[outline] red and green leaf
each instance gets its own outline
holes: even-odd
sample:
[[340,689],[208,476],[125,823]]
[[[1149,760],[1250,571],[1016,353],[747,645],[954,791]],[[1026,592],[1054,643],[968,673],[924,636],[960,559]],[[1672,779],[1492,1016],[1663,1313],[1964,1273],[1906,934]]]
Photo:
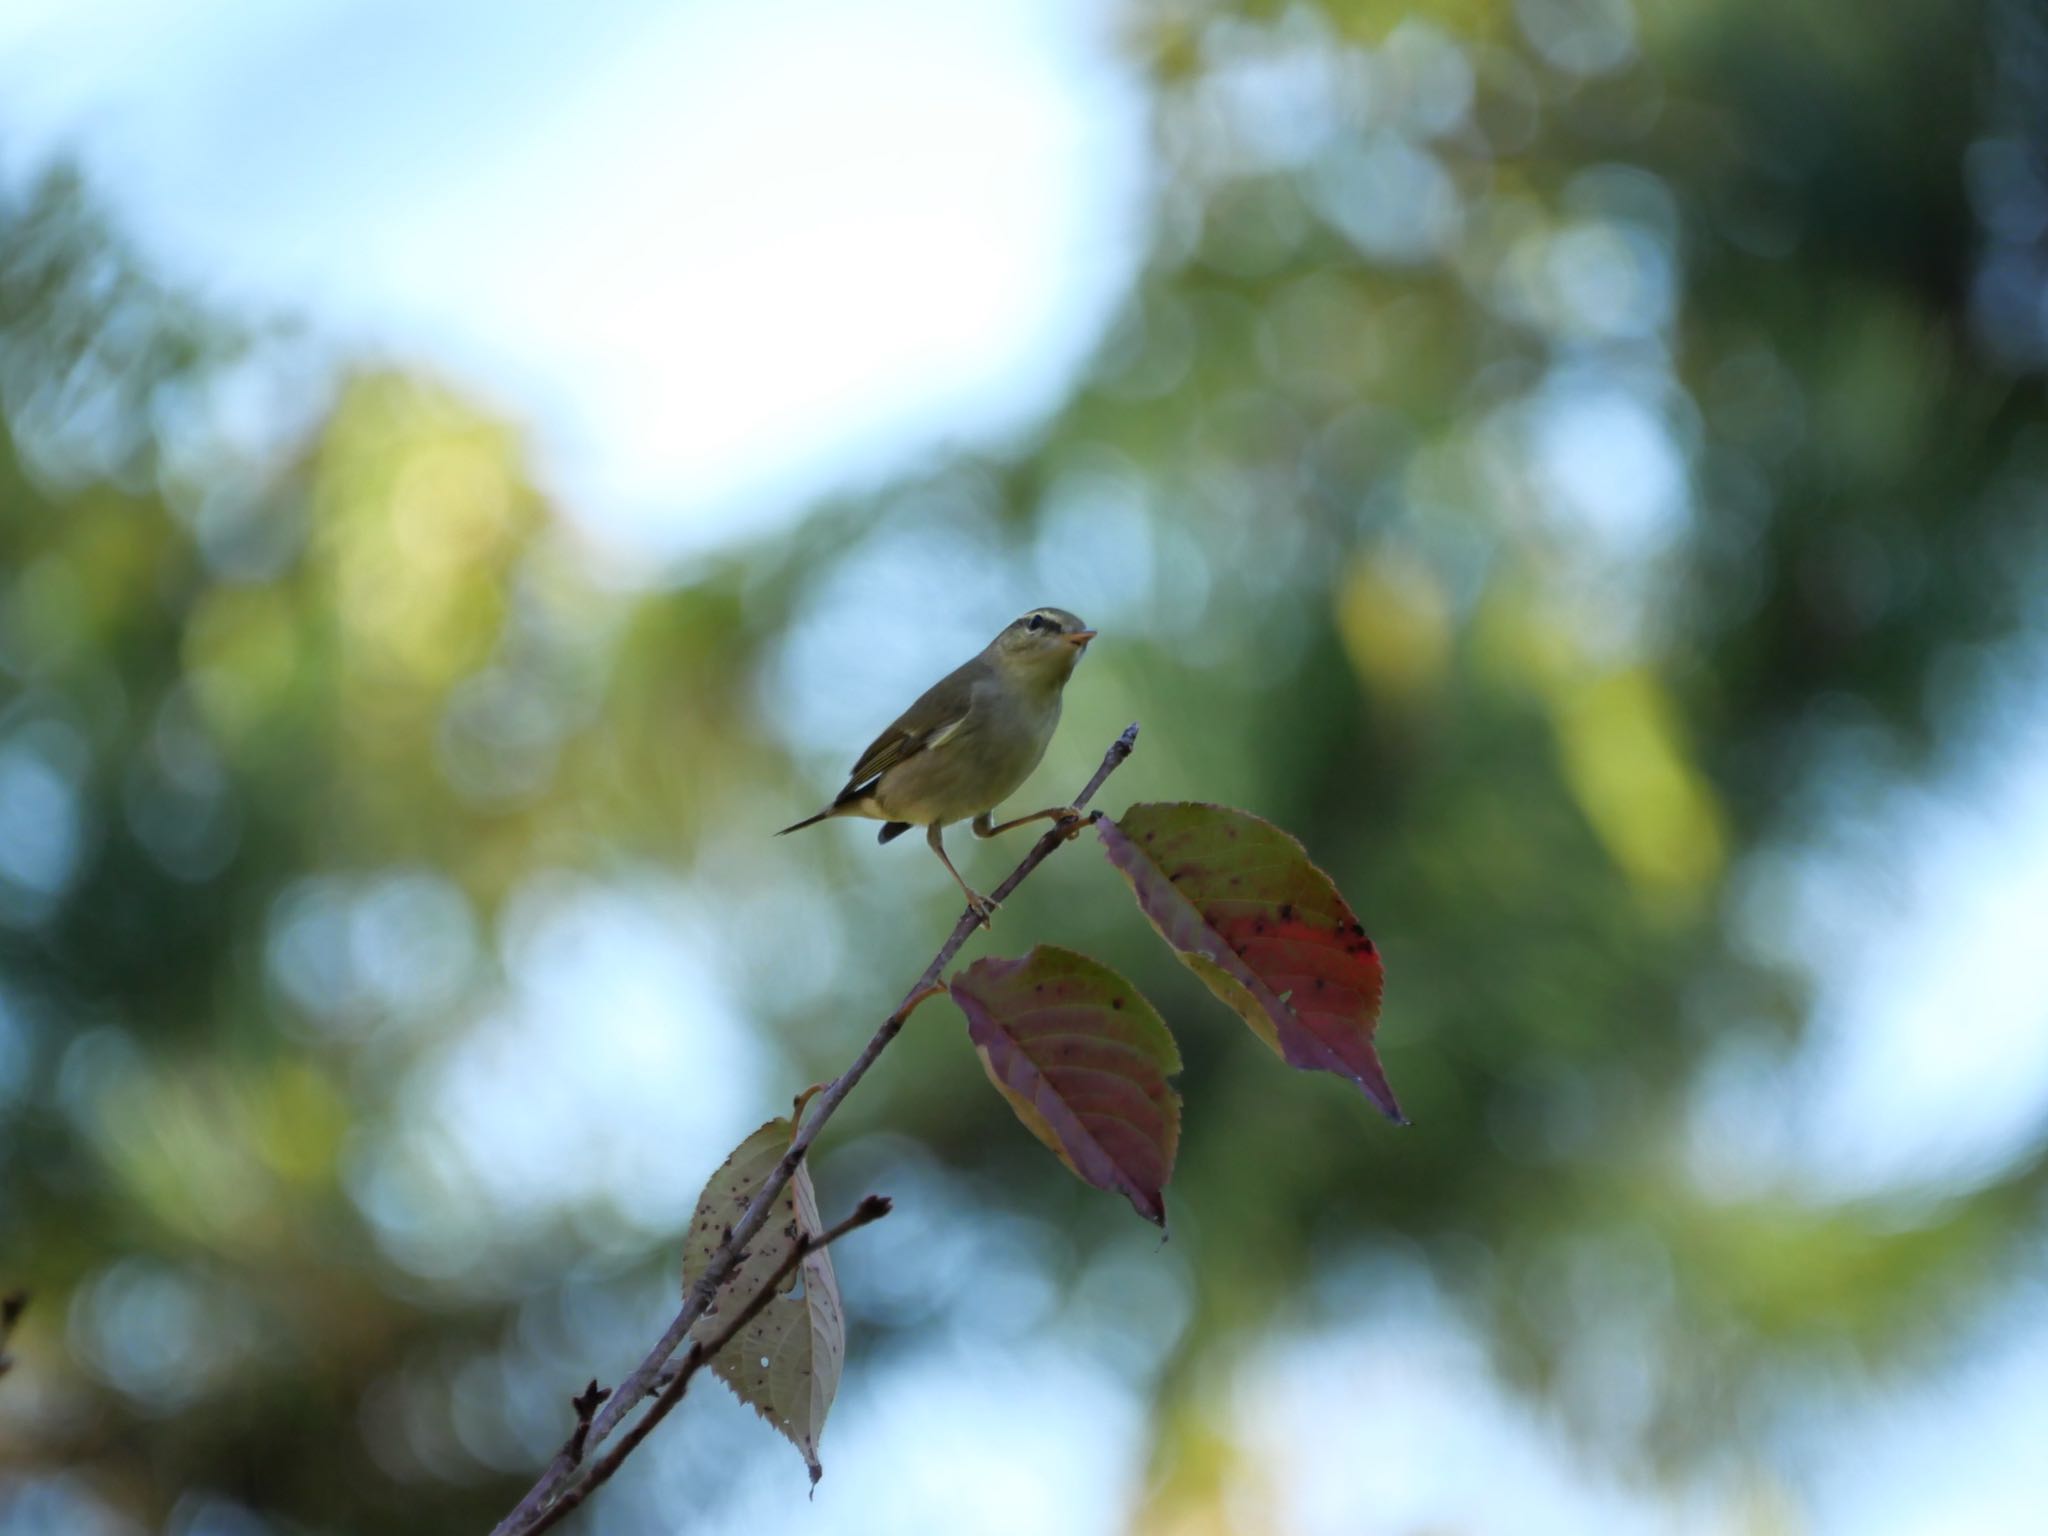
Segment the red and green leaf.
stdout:
[[[822,1247],[806,1255],[779,1294],[711,1360],[712,1370],[798,1448],[815,1484],[822,1472],[817,1445],[842,1372],[845,1350],[843,1309],[828,1251]],[[685,1240],[683,1274],[686,1291],[789,1148],[796,1129],[793,1117],[767,1122],[741,1143],[705,1185]],[[818,1235],[822,1229],[807,1165],[800,1164],[771,1215],[717,1291],[691,1336],[702,1343],[721,1330],[720,1314],[745,1306],[787,1259],[801,1234]]]
[[1042,945],[1020,959],[984,958],[951,978],[950,989],[989,1077],[1026,1127],[1078,1176],[1093,1186],[1126,1196],[1141,1216],[1164,1226],[1164,1186],[1170,1177],[1179,1136],[1179,1099],[1166,1080],[1181,1067],[1173,1038],[1152,1006],[1123,978],[1084,954]]
[[1383,992],[1383,969],[1376,948],[1328,876],[1311,862],[1298,841],[1270,823],[1241,811],[1198,803],[1147,803],[1096,824],[1107,854],[1129,881],[1146,916],[1191,969],[1292,1067],[1336,1073],[1354,1082],[1391,1120],[1407,1123],[1379,1062],[1373,1041]]

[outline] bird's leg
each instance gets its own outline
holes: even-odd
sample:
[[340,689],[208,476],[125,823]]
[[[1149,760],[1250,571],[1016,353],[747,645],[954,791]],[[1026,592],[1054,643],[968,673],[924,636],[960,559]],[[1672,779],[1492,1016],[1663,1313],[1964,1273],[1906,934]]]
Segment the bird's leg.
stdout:
[[1060,822],[1060,829],[1070,840],[1078,834],[1087,819],[1086,814],[1070,806],[1060,806],[1046,809],[1006,821],[998,825],[990,825],[990,813],[983,812],[972,821],[972,830],[977,837],[989,838],[1018,826],[1041,819],[1052,819]]
[[977,917],[984,928],[992,928],[994,904],[973,890],[960,874],[943,847],[941,827],[936,821],[927,828],[927,842],[966,895],[969,908]]

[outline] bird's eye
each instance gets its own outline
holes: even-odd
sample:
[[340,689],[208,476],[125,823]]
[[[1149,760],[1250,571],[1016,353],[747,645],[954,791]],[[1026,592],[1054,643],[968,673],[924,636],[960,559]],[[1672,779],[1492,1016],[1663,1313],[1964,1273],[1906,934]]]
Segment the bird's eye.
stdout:
[[1029,617],[1026,628],[1032,631],[1041,631],[1049,627],[1049,622],[1043,615],[1034,614]]

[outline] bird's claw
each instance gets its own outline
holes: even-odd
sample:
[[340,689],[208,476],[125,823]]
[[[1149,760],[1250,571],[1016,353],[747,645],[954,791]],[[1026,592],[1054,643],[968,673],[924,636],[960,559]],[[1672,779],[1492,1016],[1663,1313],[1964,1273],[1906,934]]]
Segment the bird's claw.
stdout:
[[1062,811],[1056,819],[1055,826],[1067,841],[1072,841],[1090,822],[1090,815],[1076,808],[1070,807]]
[[992,931],[996,903],[984,896],[971,893],[967,908],[983,929]]

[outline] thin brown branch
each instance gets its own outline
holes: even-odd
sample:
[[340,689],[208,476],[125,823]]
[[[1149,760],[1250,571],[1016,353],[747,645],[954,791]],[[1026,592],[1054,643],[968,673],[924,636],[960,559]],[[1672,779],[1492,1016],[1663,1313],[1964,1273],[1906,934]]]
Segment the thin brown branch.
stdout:
[[[737,1261],[739,1253],[768,1220],[779,1197],[824,1125],[901,1029],[910,1012],[937,989],[940,974],[982,922],[979,915],[968,908],[922,974],[844,1072],[816,1096],[791,1145],[685,1295],[684,1304],[650,1352],[619,1385],[595,1415],[576,1457],[567,1444],[511,1513],[495,1527],[490,1536],[527,1536],[576,1470],[582,1449],[599,1445],[654,1388],[660,1374]],[[997,904],[1009,896],[1043,861],[1069,840],[1069,828],[1056,828],[1043,835],[990,897]],[[1117,738],[1072,806],[1083,810],[1112,772],[1132,753],[1139,729],[1134,722]]]
[[528,1530],[531,1534],[546,1531],[581,1504],[597,1487],[610,1478],[652,1430],[680,1402],[697,1370],[713,1359],[778,1295],[805,1257],[888,1214],[893,1205],[886,1197],[869,1195],[843,1221],[815,1236],[803,1233],[770,1278],[708,1343],[694,1340],[677,1363],[675,1371],[647,1411],[628,1428],[586,1474],[540,1513]]

